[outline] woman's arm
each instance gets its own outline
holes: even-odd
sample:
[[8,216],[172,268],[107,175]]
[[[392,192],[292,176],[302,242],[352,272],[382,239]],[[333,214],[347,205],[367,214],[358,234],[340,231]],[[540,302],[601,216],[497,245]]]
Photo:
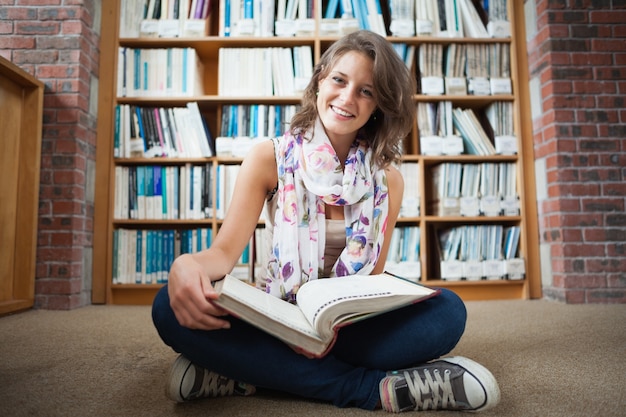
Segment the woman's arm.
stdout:
[[218,318],[226,314],[209,301],[217,297],[211,282],[219,279],[232,270],[256,228],[267,194],[277,185],[277,174],[273,143],[268,140],[255,146],[244,160],[238,173],[234,190],[225,219],[209,249],[197,253],[181,255],[174,261],[170,269],[168,280],[168,290],[171,306],[180,324],[189,328],[209,330],[229,327],[228,321]]
[[398,169],[390,165],[386,170],[388,185],[388,190],[389,206],[387,226],[383,246],[376,265],[371,274],[379,274],[384,272],[385,264],[387,257],[392,235],[400,210],[404,188],[404,183],[402,175]]

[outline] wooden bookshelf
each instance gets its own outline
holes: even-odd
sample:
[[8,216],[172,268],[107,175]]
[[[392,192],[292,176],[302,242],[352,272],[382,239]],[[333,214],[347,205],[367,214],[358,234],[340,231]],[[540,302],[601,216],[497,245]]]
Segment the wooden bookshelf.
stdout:
[[40,168],[44,84],[14,64],[0,56],[0,128],[3,133],[0,139],[0,187],[3,191],[0,206],[0,240],[2,244],[2,250],[0,254],[0,315],[30,308],[34,302]]
[[[452,43],[483,44],[504,43],[510,45],[512,94],[495,96],[426,96],[416,93],[414,102],[451,100],[453,105],[480,109],[495,101],[507,101],[513,103],[518,152],[508,156],[429,156],[420,154],[417,126],[405,140],[405,160],[418,162],[419,168],[420,216],[399,219],[398,226],[419,226],[421,231],[421,282],[453,289],[466,300],[539,298],[541,294],[538,232],[532,135],[529,105],[528,76],[522,2],[510,1],[509,7],[511,30],[511,38],[487,39],[424,37],[387,37],[392,42],[401,42],[415,46],[425,43],[436,43],[446,45]],[[140,106],[179,106],[191,101],[197,102],[213,135],[217,136],[222,104],[298,104],[299,97],[226,97],[218,95],[218,49],[224,47],[291,47],[305,45],[312,47],[314,63],[337,38],[326,36],[288,37],[218,37],[219,2],[213,2],[208,36],[196,38],[119,38],[120,8],[119,1],[103,2],[98,132],[93,285],[93,303],[148,304],[161,285],[112,284],[113,242],[114,229],[122,227],[139,228],[187,228],[191,226],[209,227],[216,234],[221,221],[215,218],[195,221],[121,221],[113,217],[113,204],[115,188],[115,168],[120,165],[179,164],[186,161],[121,160],[113,157],[114,113],[116,104],[132,104]],[[491,162],[515,162],[517,169],[517,187],[521,203],[519,216],[483,217],[445,217],[434,215],[426,209],[429,193],[433,192],[429,180],[434,166],[449,161],[470,163]],[[513,280],[447,281],[439,277],[435,248],[437,244],[434,232],[437,228],[465,224],[488,224],[517,225],[521,227],[520,252],[525,261],[525,279]],[[204,64],[205,95],[190,97],[116,97],[117,50],[121,46],[136,48],[156,48],[193,47]],[[196,159],[187,161],[193,163],[230,164],[239,162],[230,158],[212,157],[200,160]],[[321,11],[326,3],[318,2],[315,34],[319,34]]]

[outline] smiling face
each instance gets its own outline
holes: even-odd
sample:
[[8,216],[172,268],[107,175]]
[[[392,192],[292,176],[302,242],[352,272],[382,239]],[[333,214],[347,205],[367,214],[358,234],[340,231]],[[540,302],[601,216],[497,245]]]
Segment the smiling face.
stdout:
[[376,108],[376,102],[373,79],[373,62],[371,58],[360,52],[350,51],[341,56],[325,77],[319,80],[319,93],[317,97],[317,108],[322,123],[329,138],[333,144],[344,143],[352,143],[358,131],[368,120]]

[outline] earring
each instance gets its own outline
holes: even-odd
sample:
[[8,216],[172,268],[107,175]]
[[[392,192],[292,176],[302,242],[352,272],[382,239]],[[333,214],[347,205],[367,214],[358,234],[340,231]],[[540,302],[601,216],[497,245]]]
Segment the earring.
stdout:
[[319,96],[319,91],[320,90],[316,91],[315,95],[318,96]]

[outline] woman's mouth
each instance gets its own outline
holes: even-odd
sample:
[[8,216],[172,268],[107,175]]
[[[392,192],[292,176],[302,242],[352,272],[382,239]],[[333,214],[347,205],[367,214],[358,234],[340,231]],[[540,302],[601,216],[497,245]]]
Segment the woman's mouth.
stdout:
[[331,105],[330,108],[337,114],[343,117],[353,117],[355,116],[337,107]]

